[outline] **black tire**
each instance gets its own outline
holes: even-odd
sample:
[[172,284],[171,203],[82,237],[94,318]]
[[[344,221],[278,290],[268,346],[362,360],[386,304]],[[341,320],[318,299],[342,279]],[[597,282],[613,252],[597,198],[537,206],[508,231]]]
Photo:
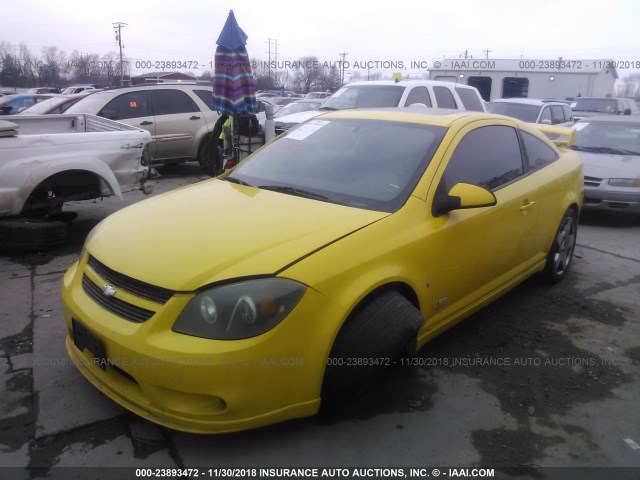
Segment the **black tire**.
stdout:
[[20,218],[16,219],[0,219],[0,250],[10,252],[25,252],[49,250],[64,245],[67,238],[67,228],[66,224],[60,221],[52,221],[44,219],[34,218]]
[[[321,395],[321,414],[331,414],[337,411],[348,399],[366,388],[369,383],[394,361],[409,350],[414,351],[417,332],[423,323],[423,318],[419,310],[412,305],[406,298],[396,291],[387,291],[371,301],[346,321],[336,338],[327,362]],[[376,366],[375,358],[380,360]]]
[[572,262],[577,235],[578,217],[576,212],[573,208],[569,208],[565,213],[556,232],[551,249],[547,257],[546,264],[543,274],[544,279],[550,283],[557,283],[565,278],[570,268]]

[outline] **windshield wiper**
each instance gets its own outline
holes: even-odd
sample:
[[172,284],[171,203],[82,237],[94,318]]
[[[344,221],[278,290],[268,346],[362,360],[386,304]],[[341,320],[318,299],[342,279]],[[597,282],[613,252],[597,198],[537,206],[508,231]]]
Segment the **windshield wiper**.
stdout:
[[327,110],[331,111],[338,110],[337,108],[333,107],[326,106],[322,106],[317,109],[319,110]]
[[231,177],[229,176],[224,179],[225,180],[229,182],[246,186],[253,186],[248,183],[235,177]]
[[269,185],[259,185],[258,188],[292,195],[307,198],[322,200],[328,200],[328,197],[312,192],[303,189],[299,189],[294,187],[289,186]]
[[591,152],[596,153],[601,153],[619,155],[640,155],[640,152],[636,152],[628,150],[608,147],[588,147],[576,145],[572,145],[571,149],[572,148],[576,150]]

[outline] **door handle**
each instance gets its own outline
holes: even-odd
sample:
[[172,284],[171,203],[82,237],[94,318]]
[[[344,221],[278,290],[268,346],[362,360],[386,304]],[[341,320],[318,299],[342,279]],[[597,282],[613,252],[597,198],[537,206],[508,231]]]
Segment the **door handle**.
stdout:
[[144,121],[139,124],[143,126],[154,124],[152,123],[154,122],[149,121]]
[[529,202],[528,200],[525,200],[526,203],[525,203],[519,208],[521,212],[525,212],[531,209],[537,203],[534,201]]
[[188,119],[193,120],[198,120],[201,118],[198,116],[194,116],[196,115],[192,116]]

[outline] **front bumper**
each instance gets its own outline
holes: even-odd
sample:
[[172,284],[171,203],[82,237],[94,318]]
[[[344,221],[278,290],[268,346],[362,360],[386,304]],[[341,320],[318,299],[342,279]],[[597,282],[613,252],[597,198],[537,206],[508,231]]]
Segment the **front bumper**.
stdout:
[[[329,314],[324,297],[310,288],[289,316],[273,330],[254,338],[234,341],[207,340],[171,332],[174,320],[194,294],[177,293],[163,305],[156,309],[150,318],[141,322],[127,320],[98,304],[83,287],[83,279],[99,285],[106,281],[89,266],[87,256],[70,268],[64,278],[62,289],[64,313],[68,328],[66,347],[71,359],[85,377],[102,392],[127,409],[149,420],[173,429],[197,433],[221,433],[254,428],[317,413],[320,403],[320,390],[331,339],[324,341],[325,330],[317,319]],[[84,327],[103,346],[104,359],[74,339],[73,321]],[[134,297],[126,292],[118,291],[119,300],[144,306],[148,310],[154,309],[152,302]]]
[[608,179],[603,179],[591,177],[585,177],[585,183],[583,209],[586,211],[598,211],[628,215],[640,215],[640,189],[631,187],[613,187],[608,184]]

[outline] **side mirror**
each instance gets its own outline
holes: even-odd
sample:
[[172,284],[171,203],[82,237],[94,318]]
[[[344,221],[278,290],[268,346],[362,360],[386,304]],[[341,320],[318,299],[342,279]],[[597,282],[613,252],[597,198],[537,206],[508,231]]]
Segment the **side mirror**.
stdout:
[[465,183],[459,183],[453,186],[447,195],[436,195],[433,202],[432,213],[434,217],[439,217],[448,213],[454,210],[486,207],[496,205],[497,199],[493,193],[479,186]]
[[0,107],[0,114],[5,115],[9,115],[13,109],[13,107],[9,105],[5,105]]
[[624,115],[631,115],[631,110],[630,108],[626,108],[624,111]]

